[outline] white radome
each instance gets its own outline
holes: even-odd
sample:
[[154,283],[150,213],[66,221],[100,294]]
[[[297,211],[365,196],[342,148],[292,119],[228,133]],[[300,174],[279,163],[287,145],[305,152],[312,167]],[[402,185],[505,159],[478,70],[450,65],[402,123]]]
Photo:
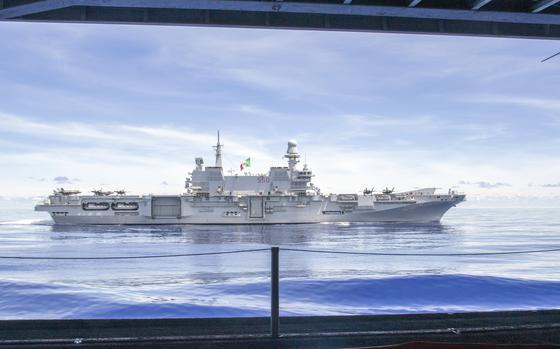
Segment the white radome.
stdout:
[[289,139],[288,144],[287,154],[298,154],[297,147],[297,142],[294,140],[290,140]]

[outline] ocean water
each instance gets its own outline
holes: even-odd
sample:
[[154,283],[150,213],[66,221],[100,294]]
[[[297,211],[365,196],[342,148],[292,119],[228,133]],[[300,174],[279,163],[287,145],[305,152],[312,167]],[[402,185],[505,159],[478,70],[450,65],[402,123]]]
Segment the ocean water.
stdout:
[[[98,257],[193,253],[265,248],[272,246],[325,250],[420,253],[461,253],[528,250],[560,247],[560,209],[499,209],[458,207],[450,211],[440,224],[328,224],[252,226],[57,226],[52,224],[48,216],[28,209],[0,209],[0,256]],[[560,308],[560,252],[516,255],[471,256],[451,257],[369,256],[310,253],[280,250],[280,303],[282,315],[330,315],[453,312]],[[270,251],[248,253],[160,259],[107,260],[46,260],[0,259],[0,319],[118,318],[264,316],[269,314],[269,285]]]

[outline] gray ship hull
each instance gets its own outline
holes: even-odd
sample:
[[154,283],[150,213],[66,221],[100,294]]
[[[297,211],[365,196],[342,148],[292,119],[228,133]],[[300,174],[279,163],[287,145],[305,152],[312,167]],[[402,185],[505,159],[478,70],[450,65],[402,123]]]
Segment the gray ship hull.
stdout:
[[370,209],[356,210],[347,214],[337,216],[330,221],[335,222],[369,222],[390,223],[394,222],[411,223],[423,223],[440,222],[444,214],[458,203],[454,201],[445,202],[439,201],[422,203],[381,210]]
[[[174,208],[182,212],[175,216],[159,216],[154,214],[154,207],[151,207],[152,198],[137,199],[140,209],[136,212],[116,212],[109,210],[98,212],[84,212],[83,205],[38,205],[35,210],[49,212],[55,224],[74,225],[171,225],[194,224],[248,225],[255,224],[295,224],[333,222],[368,222],[372,223],[403,222],[418,223],[439,222],[446,212],[460,202],[462,198],[451,200],[399,204],[382,202],[369,206],[357,206],[347,212],[334,203],[323,200],[312,201],[306,204],[294,205],[280,205],[270,208],[263,203],[263,208],[257,212],[259,217],[250,216],[255,211],[240,209],[240,203],[223,204],[215,203],[205,203],[203,207],[184,200],[180,208]],[[333,206],[339,209],[333,210]]]

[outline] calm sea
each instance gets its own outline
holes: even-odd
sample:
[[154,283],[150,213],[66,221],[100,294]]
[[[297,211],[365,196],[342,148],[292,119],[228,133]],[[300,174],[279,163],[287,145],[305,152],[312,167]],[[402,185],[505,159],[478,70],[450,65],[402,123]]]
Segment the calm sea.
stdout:
[[[418,225],[402,224],[331,224],[252,226],[95,226],[70,227],[53,225],[46,214],[26,209],[0,209],[0,256],[79,256],[83,257],[126,256],[223,251],[262,248],[273,246],[328,250],[421,253],[453,253],[509,251],[560,247],[560,209],[482,209],[458,207],[448,212],[441,224]],[[0,259],[0,319],[74,318],[212,317],[217,316],[267,316],[269,307],[269,280],[270,252],[265,251],[240,254],[137,260],[24,260]],[[518,255],[439,257],[358,256],[281,251],[281,314],[286,315],[326,315],[446,312],[556,308],[560,307],[560,252]]]

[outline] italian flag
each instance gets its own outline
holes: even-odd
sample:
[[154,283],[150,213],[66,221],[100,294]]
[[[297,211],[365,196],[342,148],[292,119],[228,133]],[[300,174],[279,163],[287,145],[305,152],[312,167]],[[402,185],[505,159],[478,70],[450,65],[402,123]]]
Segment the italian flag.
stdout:
[[240,164],[240,170],[243,171],[245,167],[250,167],[251,165],[251,159],[249,158],[248,157],[245,161]]

